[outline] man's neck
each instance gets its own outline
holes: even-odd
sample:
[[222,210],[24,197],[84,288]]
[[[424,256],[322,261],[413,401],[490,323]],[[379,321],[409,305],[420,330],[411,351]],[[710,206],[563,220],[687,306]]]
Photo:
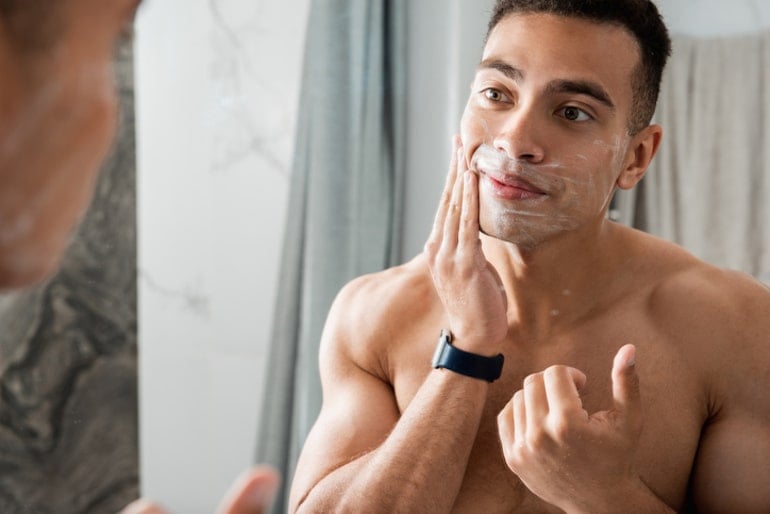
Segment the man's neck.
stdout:
[[537,339],[549,336],[563,328],[573,326],[607,301],[617,283],[617,273],[622,264],[618,233],[620,229],[610,222],[604,220],[598,225],[584,228],[543,243],[534,249],[523,249],[513,244],[486,236],[482,236],[482,243],[485,255],[499,273],[507,292],[509,324],[525,336]]

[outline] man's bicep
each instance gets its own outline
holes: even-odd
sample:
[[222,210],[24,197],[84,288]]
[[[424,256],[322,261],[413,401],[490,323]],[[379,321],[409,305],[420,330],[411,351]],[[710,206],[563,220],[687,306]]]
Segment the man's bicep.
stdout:
[[304,499],[310,490],[324,478],[336,470],[358,459],[362,458],[382,443],[399,419],[399,412],[391,387],[381,379],[359,367],[338,354],[329,368],[323,370],[325,363],[322,357],[322,377],[324,396],[321,412],[304,445],[292,486],[290,503],[293,508]]
[[699,512],[770,512],[770,401],[770,309],[770,295],[768,289],[744,275],[730,272],[729,281],[719,282],[720,294],[709,299],[721,309],[712,317],[719,322],[713,326],[716,341],[720,342],[713,351],[707,348],[703,355],[711,357],[707,375],[713,412],[711,421],[703,428],[691,481],[691,492]]
[[770,512],[770,429],[770,420],[765,416],[759,416],[748,413],[715,422],[704,430],[693,472],[692,493],[698,512]]

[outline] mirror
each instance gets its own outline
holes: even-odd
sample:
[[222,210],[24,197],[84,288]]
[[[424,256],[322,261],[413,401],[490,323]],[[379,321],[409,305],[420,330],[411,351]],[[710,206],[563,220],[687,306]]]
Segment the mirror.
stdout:
[[[0,482],[0,512],[44,511],[115,512],[139,494],[140,478],[143,492],[182,512],[209,512],[236,474],[252,462],[263,381],[281,251],[291,166],[309,0],[290,3],[223,0],[191,3],[180,0],[148,1],[137,19],[136,39],[122,43],[115,58],[122,113],[115,148],[103,168],[93,203],[57,275],[37,289],[0,296],[0,389],[0,442],[4,476]],[[431,173],[410,173],[406,189],[404,259],[416,253],[424,242],[441,188],[451,136],[460,114],[491,2],[452,0],[446,21],[431,15],[447,8],[443,1],[416,2],[408,31],[414,48],[410,89],[415,98],[432,98],[409,125],[409,140],[418,141],[408,157],[408,168]],[[732,31],[770,25],[770,13],[756,1],[696,10],[698,14],[716,13],[711,21],[695,20],[691,7],[670,0],[660,2],[665,15],[680,28]],[[454,67],[434,69],[450,57]],[[453,34],[456,48],[446,43]]]

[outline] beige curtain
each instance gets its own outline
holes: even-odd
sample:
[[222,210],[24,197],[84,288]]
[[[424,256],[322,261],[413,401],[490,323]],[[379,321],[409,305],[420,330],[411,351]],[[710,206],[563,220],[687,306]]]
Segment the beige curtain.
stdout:
[[767,280],[770,269],[770,31],[758,34],[716,39],[675,38],[673,54],[663,80],[656,119],[664,128],[664,139],[659,153],[643,181],[635,191],[617,197],[622,221],[680,244],[700,258],[720,266],[742,270]]

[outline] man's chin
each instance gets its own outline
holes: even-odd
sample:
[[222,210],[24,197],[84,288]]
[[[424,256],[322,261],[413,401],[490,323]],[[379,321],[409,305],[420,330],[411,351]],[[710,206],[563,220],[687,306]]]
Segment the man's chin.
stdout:
[[480,233],[487,237],[518,247],[521,251],[533,251],[542,241],[523,231],[514,227],[510,227],[506,230],[502,230],[498,227],[494,226],[490,226],[482,222],[479,227]]

